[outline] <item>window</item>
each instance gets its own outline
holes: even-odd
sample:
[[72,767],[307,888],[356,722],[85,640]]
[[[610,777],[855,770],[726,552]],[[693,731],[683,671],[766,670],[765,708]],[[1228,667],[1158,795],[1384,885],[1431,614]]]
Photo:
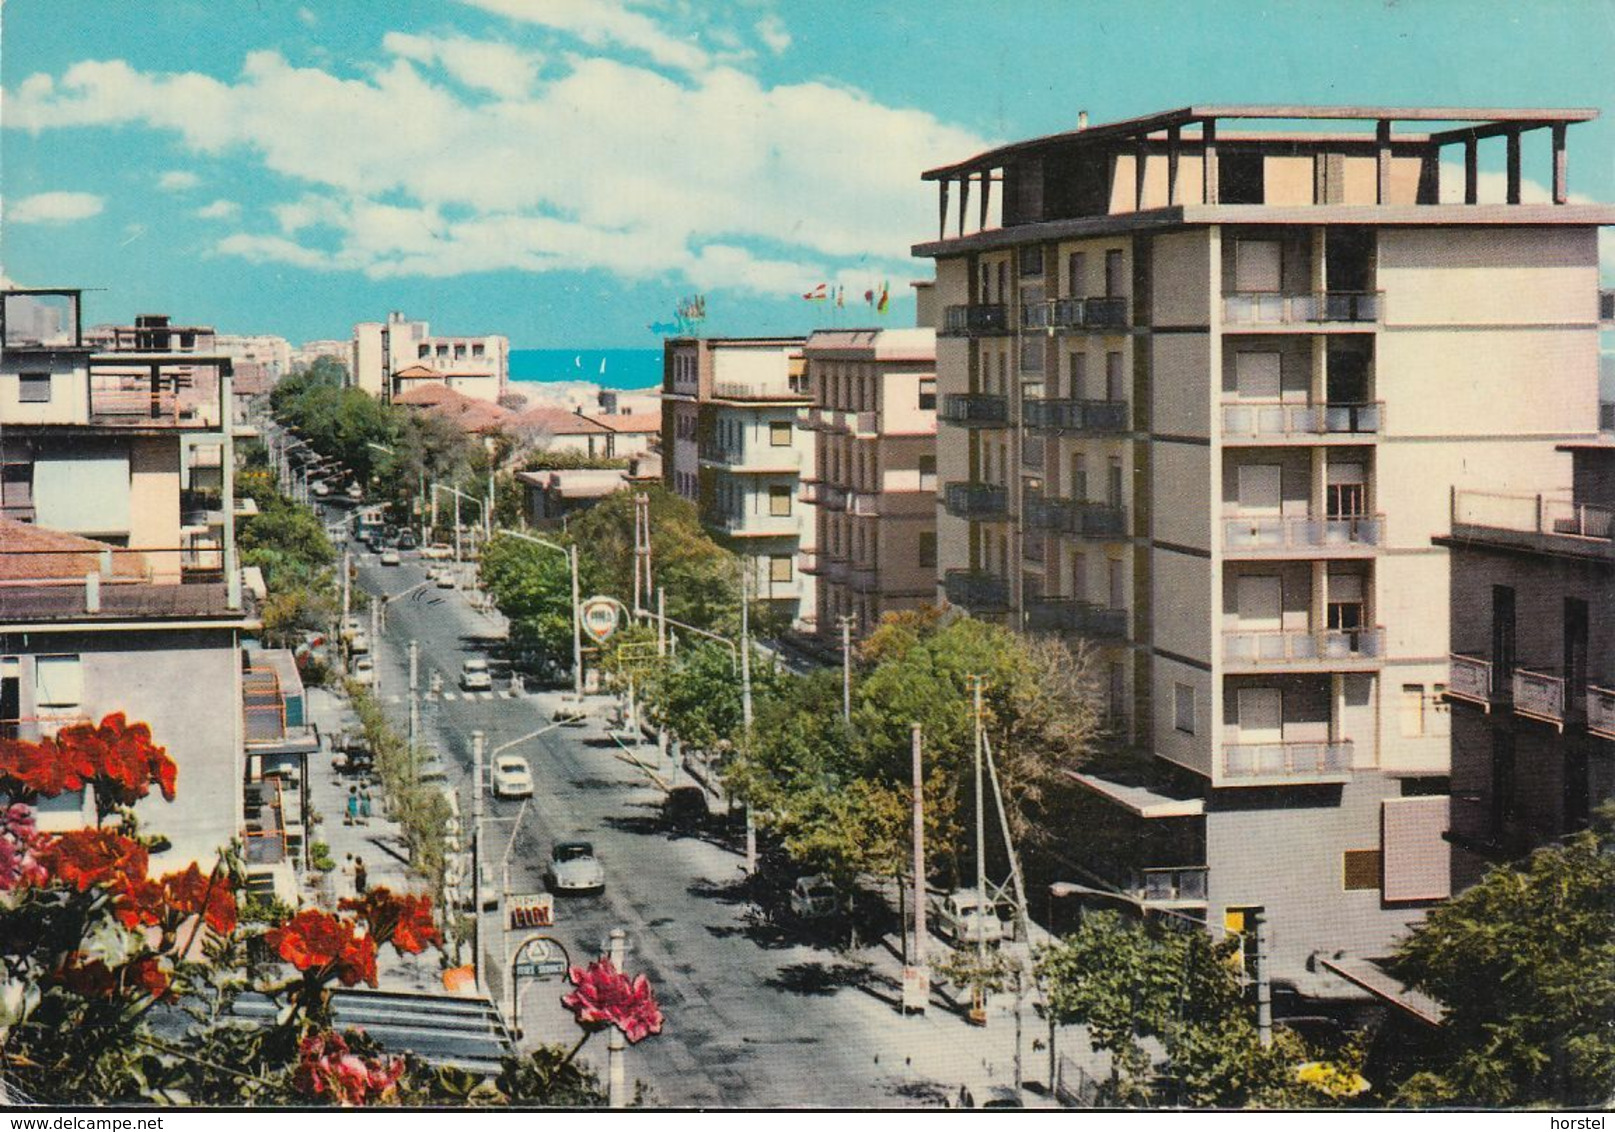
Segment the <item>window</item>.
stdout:
[[471,347],[471,353],[473,358],[480,358],[485,356],[485,348],[483,344],[479,343],[473,343]]
[[937,394],[935,378],[922,378],[918,384],[918,409],[935,411]]
[[1400,735],[1405,738],[1414,738],[1423,737],[1425,733],[1424,710],[1424,686],[1420,684],[1402,684],[1400,705]]
[[1342,856],[1343,887],[1346,891],[1365,890],[1376,890],[1380,889],[1383,857],[1381,850],[1375,849],[1345,851]]
[[770,446],[775,447],[789,447],[792,442],[792,427],[789,421],[772,421],[770,425]]
[[1085,601],[1088,593],[1087,566],[1087,556],[1083,551],[1078,551],[1073,554],[1070,562],[1071,588],[1070,596],[1079,601]]
[[1105,260],[1105,293],[1107,297],[1123,297],[1126,293],[1124,278],[1124,258],[1122,250],[1113,250],[1106,251]]
[[1123,356],[1120,351],[1111,351],[1106,354],[1106,397],[1116,403],[1125,399]]
[[82,674],[80,656],[76,655],[38,656],[35,662],[35,703],[38,708],[64,709],[78,707],[82,701]]
[[18,377],[19,387],[19,401],[25,403],[45,403],[51,401],[51,375],[47,373],[20,373]]
[[430,346],[426,344],[421,344],[418,348],[417,358],[428,358],[430,354]]
[[774,555],[769,558],[769,578],[772,583],[790,583],[793,578],[793,560],[791,555]]
[[1123,471],[1120,457],[1110,457],[1107,470],[1108,475],[1107,484],[1107,502],[1114,507],[1120,507],[1123,503]]
[[918,565],[923,568],[934,568],[937,563],[937,536],[935,531],[921,531],[918,537]]
[[33,504],[33,466],[29,463],[2,463],[0,467],[0,513],[6,517],[25,521],[30,518]]
[[776,517],[783,517],[792,515],[792,488],[786,485],[774,485],[769,487],[769,515]]
[[918,463],[918,470],[920,482],[919,486],[923,490],[935,488],[936,484],[937,466],[935,454],[928,454],[919,456]]
[[19,739],[18,723],[22,717],[20,692],[21,688],[20,671],[21,666],[19,658],[2,658],[0,662],[0,739]]
[[1071,455],[1071,481],[1069,487],[1070,498],[1077,502],[1084,502],[1088,500],[1088,480],[1085,454],[1079,452]]
[[1277,293],[1281,290],[1282,270],[1282,246],[1278,241],[1255,240],[1235,240],[1235,291],[1245,293]]
[[1043,249],[1041,245],[1028,245],[1019,249],[1019,268],[1021,277],[1041,277],[1044,271],[1043,262]]
[[1023,373],[1043,373],[1046,339],[1036,335],[1028,335],[1020,342],[1020,368]]
[[1086,375],[1087,359],[1085,354],[1078,352],[1069,353],[1068,387],[1068,396],[1072,399],[1082,399],[1086,397],[1087,389],[1087,379]]
[[1126,608],[1125,591],[1125,568],[1124,559],[1108,559],[1107,574],[1109,608],[1114,610]]
[[1084,297],[1085,291],[1086,255],[1082,252],[1073,252],[1068,255],[1067,264],[1067,297]]
[[1113,718],[1119,719],[1125,714],[1125,673],[1123,665],[1119,662],[1111,662],[1108,671],[1108,687],[1107,706],[1108,714]]
[[435,352],[438,357],[447,357],[448,353],[448,345],[444,343],[436,344]]
[[454,347],[454,357],[457,359],[463,359],[466,355],[466,346],[462,343],[457,343]]
[[1190,735],[1195,735],[1196,694],[1193,685],[1177,683],[1174,686],[1174,725],[1176,731]]

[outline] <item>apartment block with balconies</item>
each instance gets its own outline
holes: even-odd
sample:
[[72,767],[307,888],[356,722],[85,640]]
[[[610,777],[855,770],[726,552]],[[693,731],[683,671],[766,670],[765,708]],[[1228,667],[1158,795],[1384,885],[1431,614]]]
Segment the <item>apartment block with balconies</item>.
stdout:
[[829,637],[839,632],[839,618],[850,617],[856,636],[873,631],[883,613],[915,608],[934,601],[936,568],[935,515],[937,495],[936,446],[935,332],[929,328],[820,330],[809,336],[803,351],[813,406],[802,411],[801,422],[817,436],[816,475],[803,486],[817,513],[816,549],[804,556],[803,569],[818,578],[818,632]]
[[810,405],[799,338],[669,338],[664,349],[663,420],[663,480],[668,489],[694,502],[708,531],[743,557],[747,565],[749,593],[773,604],[795,624],[807,625],[817,610],[816,576],[801,570],[803,555],[811,559],[815,546],[814,504],[803,497],[802,484],[815,478],[814,434],[800,426],[797,414]]
[[[1316,955],[1377,955],[1451,885],[1446,854],[1450,760],[1441,704],[1448,683],[1447,550],[1429,539],[1446,528],[1451,490],[1510,493],[1568,481],[1561,444],[1592,439],[1598,431],[1598,231],[1615,209],[1569,202],[1566,133],[1595,111],[1198,106],[1009,145],[927,173],[942,197],[938,238],[914,249],[938,264],[939,597],[981,618],[1087,639],[1096,648],[1110,709],[1143,758],[1128,783],[1081,773],[1095,793],[1136,818],[1196,824],[1203,860],[1134,861],[1138,867],[1205,867],[1203,910],[1213,931],[1236,931],[1254,908],[1267,914],[1280,977],[1323,994],[1342,990]],[[1540,153],[1548,203],[1525,203],[1525,147]],[[1499,199],[1484,199],[1482,171],[1496,165]],[[1424,724],[1410,723],[1416,693]]]

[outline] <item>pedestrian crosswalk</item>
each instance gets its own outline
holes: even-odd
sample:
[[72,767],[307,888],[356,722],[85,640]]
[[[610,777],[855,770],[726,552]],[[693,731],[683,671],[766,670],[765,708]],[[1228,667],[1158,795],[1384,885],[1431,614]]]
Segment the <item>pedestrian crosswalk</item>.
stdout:
[[[531,698],[531,693],[507,690],[501,691],[422,693],[421,700],[428,702],[438,701],[451,702],[492,701],[498,699],[510,700]],[[387,702],[394,705],[405,703],[408,698],[400,693],[386,697]]]

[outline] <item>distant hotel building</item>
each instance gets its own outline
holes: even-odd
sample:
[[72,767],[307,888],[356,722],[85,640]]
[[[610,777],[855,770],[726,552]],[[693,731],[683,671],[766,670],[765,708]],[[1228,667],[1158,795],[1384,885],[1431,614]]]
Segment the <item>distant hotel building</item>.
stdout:
[[[1086,637],[1099,647],[1111,708],[1144,756],[1132,774],[1078,774],[1124,830],[1109,849],[1075,844],[1067,854],[1135,900],[1203,916],[1215,932],[1247,933],[1258,914],[1269,922],[1274,974],[1307,992],[1341,993],[1350,963],[1380,954],[1449,889],[1451,757],[1435,716],[1452,683],[1448,615],[1449,553],[1430,541],[1447,526],[1450,490],[1519,494],[1564,481],[1562,446],[1597,435],[1598,225],[1615,222],[1611,207],[1568,203],[1565,132],[1593,111],[1202,106],[1016,143],[925,174],[940,190],[942,230],[914,252],[937,260],[940,596],[975,615],[1025,629]],[[1523,204],[1522,137],[1543,137],[1550,203]],[[1503,200],[1481,202],[1480,156],[1496,147]],[[1249,135],[1223,129],[1237,119],[1306,123]],[[1441,159],[1458,154],[1456,185]]]
[[807,339],[803,352],[813,405],[801,413],[805,426],[817,433],[816,475],[804,480],[804,498],[817,506],[816,549],[803,552],[803,570],[818,577],[817,631],[828,636],[839,632],[838,618],[852,617],[855,636],[873,631],[884,613],[934,603],[937,558],[936,529],[936,417],[935,332],[931,328],[818,330]]
[[801,625],[812,621],[818,609],[814,577],[798,570],[799,554],[815,550],[814,509],[801,498],[801,480],[814,478],[814,435],[797,424],[798,411],[810,406],[800,338],[674,338],[665,343],[662,409],[663,476],[666,487],[696,504],[706,528],[749,561],[751,595],[776,603]]
[[509,379],[509,339],[500,335],[472,336],[433,336],[426,321],[408,319],[400,312],[391,312],[384,323],[371,322],[356,324],[351,346],[350,369],[353,385],[375,396],[389,400],[415,386],[438,383],[470,397],[494,403],[506,392]]

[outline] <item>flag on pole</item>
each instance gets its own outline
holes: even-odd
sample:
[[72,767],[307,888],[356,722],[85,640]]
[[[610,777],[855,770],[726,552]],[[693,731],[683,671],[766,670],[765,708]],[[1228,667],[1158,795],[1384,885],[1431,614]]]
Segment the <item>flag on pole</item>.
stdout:
[[877,313],[883,315],[887,313],[889,305],[889,281],[883,282],[878,301],[876,307]]
[[809,301],[824,301],[828,298],[827,287],[827,283],[820,283],[816,287],[802,295],[803,299]]
[[873,288],[864,291],[864,300],[868,306],[872,307],[875,305],[877,296]]
[[845,308],[845,295],[843,286],[838,286],[836,290],[836,306],[839,308]]

